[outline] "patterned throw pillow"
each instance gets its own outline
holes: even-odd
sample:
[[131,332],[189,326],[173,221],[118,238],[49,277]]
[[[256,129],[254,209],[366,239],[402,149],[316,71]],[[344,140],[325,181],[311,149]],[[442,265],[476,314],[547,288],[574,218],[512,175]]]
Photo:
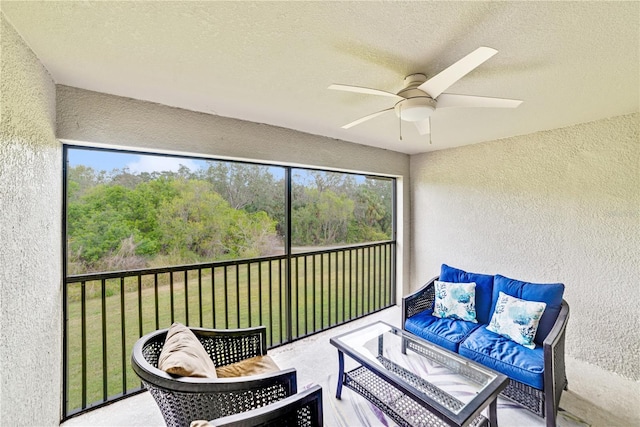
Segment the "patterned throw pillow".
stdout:
[[475,290],[476,282],[466,283],[452,283],[439,281],[435,281],[435,298],[433,315],[442,318],[450,318],[477,323],[475,305]]
[[531,301],[527,301],[513,297],[502,292],[500,292],[490,324],[487,326],[487,330],[506,337],[519,344],[531,349],[535,348],[533,341],[537,330],[540,319],[546,307],[546,303]]

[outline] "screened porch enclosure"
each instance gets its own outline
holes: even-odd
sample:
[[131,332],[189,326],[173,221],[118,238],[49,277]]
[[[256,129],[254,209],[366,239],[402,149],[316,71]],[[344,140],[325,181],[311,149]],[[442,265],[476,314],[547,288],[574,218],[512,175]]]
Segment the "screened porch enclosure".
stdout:
[[[140,172],[124,167],[107,172],[69,161],[74,153],[90,154],[91,148],[65,147],[65,261],[63,361],[63,420],[144,390],[130,366],[131,349],[138,338],[157,329],[168,328],[174,321],[197,327],[229,329],[266,325],[268,347],[274,348],[395,305],[396,297],[395,179],[326,171],[201,159],[169,158],[186,162],[175,171]],[[154,157],[147,153],[122,152],[126,156]],[[182,234],[191,236],[187,245],[174,238]],[[120,154],[107,150],[95,150],[105,157]]]

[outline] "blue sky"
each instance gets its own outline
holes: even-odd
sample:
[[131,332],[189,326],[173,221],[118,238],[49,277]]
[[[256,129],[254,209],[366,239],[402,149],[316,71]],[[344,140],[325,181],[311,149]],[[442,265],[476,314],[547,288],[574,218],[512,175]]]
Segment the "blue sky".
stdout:
[[[124,152],[115,152],[102,150],[84,149],[77,149],[69,146],[68,153],[68,160],[70,166],[84,165],[92,168],[97,171],[103,171],[110,172],[114,169],[121,169],[128,167],[131,173],[172,171],[177,172],[180,166],[183,165],[194,171],[200,168],[205,169],[207,165],[206,161],[186,158],[165,156],[161,155],[148,155],[132,154]],[[273,176],[277,179],[282,179],[284,176],[284,171],[282,167],[274,166],[269,168]],[[296,168],[294,173],[296,174],[296,179],[311,179],[305,170]],[[365,178],[361,175],[356,175],[357,182],[362,183]]]
[[70,166],[84,165],[92,168],[98,171],[103,170],[109,172],[115,169],[121,169],[127,166],[132,173],[160,171],[177,171],[181,164],[192,170],[205,167],[205,161],[165,156],[140,155],[99,150],[92,150],[76,149],[70,148],[68,152],[68,158]]
[[[180,166],[183,165],[194,171],[207,168],[207,162],[203,160],[157,155],[149,155],[131,154],[123,152],[115,152],[102,150],[82,149],[75,149],[69,146],[68,155],[69,166],[73,166],[82,165],[90,167],[97,171],[103,171],[110,172],[115,169],[121,169],[128,167],[131,173],[172,171],[177,172]],[[285,176],[283,168],[275,166],[269,168],[272,175],[277,179],[281,179]]]

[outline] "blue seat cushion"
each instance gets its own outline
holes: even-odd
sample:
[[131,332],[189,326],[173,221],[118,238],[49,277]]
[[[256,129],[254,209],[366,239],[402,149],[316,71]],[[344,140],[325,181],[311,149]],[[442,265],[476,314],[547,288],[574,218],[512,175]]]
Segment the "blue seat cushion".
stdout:
[[440,276],[439,280],[444,282],[461,283],[465,283],[476,282],[475,294],[476,296],[475,300],[476,318],[479,323],[489,324],[492,311],[494,276],[492,275],[466,272],[457,268],[451,267],[446,264],[442,264]]
[[514,380],[543,391],[544,379],[544,356],[542,346],[538,345],[533,349],[529,349],[504,337],[487,330],[486,326],[482,326],[471,333],[469,337],[460,344],[459,354],[465,357],[506,375]]
[[[545,309],[539,322],[534,341],[536,343],[541,345],[553,327],[560,311],[563,297],[564,288],[564,284],[560,283],[554,283],[542,284],[526,282],[508,278],[497,274],[494,279],[492,303],[490,314],[492,315],[499,296],[499,292],[524,300],[542,302],[546,303]],[[490,321],[483,323],[490,323]]]
[[416,314],[406,320],[405,325],[406,330],[415,335],[446,349],[454,352],[458,352],[459,344],[474,330],[478,328],[481,324],[449,318],[440,318],[432,315],[433,310],[429,309]]

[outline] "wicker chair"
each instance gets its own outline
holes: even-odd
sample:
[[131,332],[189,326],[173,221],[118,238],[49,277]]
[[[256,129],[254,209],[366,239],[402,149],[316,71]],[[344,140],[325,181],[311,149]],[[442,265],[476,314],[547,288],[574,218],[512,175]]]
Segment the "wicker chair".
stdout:
[[[261,407],[283,399],[297,393],[296,374],[295,369],[288,369],[273,373],[245,377],[212,379],[208,378],[174,377],[157,368],[158,358],[163,347],[168,329],[164,329],[145,335],[135,343],[132,355],[132,367],[156,401],[168,427],[186,427],[194,420],[211,420]],[[249,358],[266,354],[266,328],[262,326],[253,328],[230,330],[220,330],[196,328],[190,328],[198,338],[217,367],[228,365]]]
[[318,384],[302,392],[266,406],[246,412],[225,417],[208,422],[213,427],[247,427],[251,426],[296,427],[323,427],[322,389]]
[[[561,395],[568,385],[565,368],[565,333],[569,315],[569,307],[567,302],[563,299],[559,314],[553,327],[543,342],[544,364],[544,389],[540,390],[510,378],[507,387],[502,391],[501,395],[517,403],[540,417],[544,418],[547,426],[555,426],[558,409]],[[436,276],[415,292],[403,298],[402,305],[402,322],[403,328],[408,318],[422,311],[433,307],[435,297],[434,282],[440,278]]]

